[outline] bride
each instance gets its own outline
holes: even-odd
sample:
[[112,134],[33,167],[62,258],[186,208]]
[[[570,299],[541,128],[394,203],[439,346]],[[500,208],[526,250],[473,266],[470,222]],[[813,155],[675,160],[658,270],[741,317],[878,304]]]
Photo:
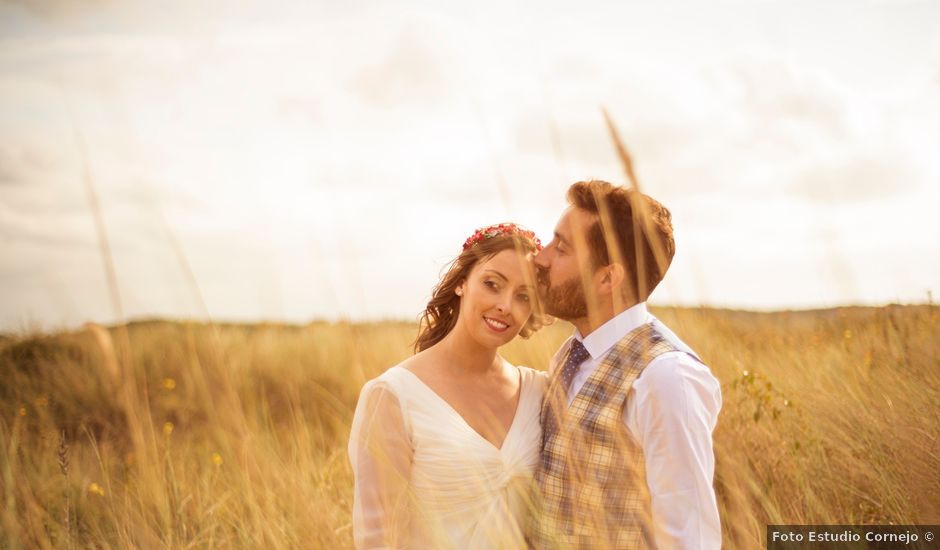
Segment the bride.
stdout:
[[538,308],[531,257],[542,246],[533,233],[513,224],[501,224],[477,230],[463,245],[463,252],[455,259],[435,289],[425,311],[415,347],[417,353],[364,385],[356,408],[349,443],[349,454],[355,479],[353,526],[356,548],[524,548],[522,527],[531,508],[533,470],[538,460],[541,435],[539,411],[546,384],[544,374],[529,368],[514,366],[499,356],[496,350],[519,334],[526,338],[541,326],[542,317]]

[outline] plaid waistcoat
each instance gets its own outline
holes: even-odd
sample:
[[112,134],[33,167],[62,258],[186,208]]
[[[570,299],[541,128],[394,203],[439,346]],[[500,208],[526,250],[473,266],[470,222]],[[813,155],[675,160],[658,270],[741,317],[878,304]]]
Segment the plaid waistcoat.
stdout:
[[651,548],[655,546],[652,538],[650,500],[646,483],[643,451],[624,425],[623,413],[626,396],[636,378],[655,357],[678,349],[647,323],[630,332],[615,345],[589,377],[569,407],[565,391],[560,382],[560,370],[569,351],[558,355],[562,360],[555,366],[541,411],[543,431],[541,458],[535,477],[541,494],[540,506],[530,530],[530,543],[537,548]]

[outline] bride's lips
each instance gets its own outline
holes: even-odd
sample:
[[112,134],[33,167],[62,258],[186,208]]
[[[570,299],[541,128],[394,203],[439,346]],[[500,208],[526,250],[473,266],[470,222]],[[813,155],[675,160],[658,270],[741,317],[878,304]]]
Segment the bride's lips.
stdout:
[[484,321],[487,326],[492,330],[498,333],[502,333],[509,329],[509,324],[505,322],[495,319],[488,317],[484,317]]

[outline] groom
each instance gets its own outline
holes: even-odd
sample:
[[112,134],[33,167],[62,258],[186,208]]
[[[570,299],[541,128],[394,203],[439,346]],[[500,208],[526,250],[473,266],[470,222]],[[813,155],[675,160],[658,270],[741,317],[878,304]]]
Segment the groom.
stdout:
[[576,329],[551,362],[549,387],[542,409],[543,436],[541,461],[536,473],[543,504],[532,528],[531,541],[536,548],[608,548],[710,549],[721,547],[721,532],[713,483],[714,461],[712,434],[721,404],[720,385],[698,356],[647,310],[646,300],[664,276],[675,251],[670,212],[649,196],[601,181],[576,182],[566,193],[570,205],[557,223],[553,239],[536,257],[540,296],[547,313],[571,322]]

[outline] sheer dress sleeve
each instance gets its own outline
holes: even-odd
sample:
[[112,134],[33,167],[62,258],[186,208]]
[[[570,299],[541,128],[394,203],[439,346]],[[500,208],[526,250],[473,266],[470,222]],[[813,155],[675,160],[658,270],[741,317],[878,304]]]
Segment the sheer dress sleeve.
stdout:
[[408,535],[410,528],[409,482],[413,458],[413,448],[402,405],[390,386],[382,381],[372,381],[364,387],[355,411],[349,443],[349,455],[355,480],[353,515],[353,533],[356,549],[403,548],[408,547]]

